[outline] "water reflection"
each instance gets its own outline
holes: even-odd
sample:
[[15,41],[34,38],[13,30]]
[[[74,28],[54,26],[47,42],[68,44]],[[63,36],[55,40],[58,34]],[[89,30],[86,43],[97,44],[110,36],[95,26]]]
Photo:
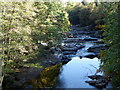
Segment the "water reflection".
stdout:
[[75,57],[65,65],[63,65],[63,67],[61,69],[61,74],[59,76],[59,82],[57,86],[57,88],[93,88],[95,87],[88,85],[90,84],[88,84],[84,82],[90,79],[86,76],[95,74],[96,70],[99,69],[100,64],[100,60],[97,58],[92,59],[84,58],[80,59],[79,57]]
[[[60,69],[62,65],[61,63],[50,67],[48,67],[43,70],[42,71],[38,78],[34,79],[31,80],[27,82],[28,86],[30,86],[28,85],[33,86],[30,88],[50,88],[48,87],[52,88],[50,87],[55,87],[55,86],[57,82],[58,76],[60,72]],[[27,87],[25,88],[29,88],[31,87]]]

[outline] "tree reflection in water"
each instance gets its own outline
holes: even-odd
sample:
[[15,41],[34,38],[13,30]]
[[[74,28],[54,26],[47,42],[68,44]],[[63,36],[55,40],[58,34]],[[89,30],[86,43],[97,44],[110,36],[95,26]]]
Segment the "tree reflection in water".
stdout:
[[50,67],[45,68],[38,77],[38,78],[30,80],[28,83],[30,85],[32,85],[32,87],[37,88],[44,88],[55,87],[56,83],[57,85],[58,76],[60,72],[60,69],[62,65],[61,63]]

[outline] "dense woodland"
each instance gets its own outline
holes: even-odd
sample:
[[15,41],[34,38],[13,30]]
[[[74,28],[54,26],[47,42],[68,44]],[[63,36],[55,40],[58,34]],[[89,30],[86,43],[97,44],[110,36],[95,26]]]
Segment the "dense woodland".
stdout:
[[[41,57],[46,57],[49,53],[49,49],[54,46],[58,45],[64,36],[63,33],[65,33],[69,31],[71,25],[75,25],[79,24],[82,27],[86,26],[91,25],[97,30],[103,30],[104,32],[103,34],[104,38],[100,40],[103,41],[109,46],[109,49],[101,51],[101,63],[103,63],[104,64],[100,67],[105,70],[105,74],[111,74],[112,76],[112,80],[111,80],[114,86],[115,87],[116,87],[120,86],[120,67],[119,69],[120,64],[119,45],[120,45],[119,40],[119,22],[120,4],[119,2],[105,3],[75,3],[69,2],[65,4],[61,2],[48,2],[43,1],[39,2],[0,2],[1,12],[0,10],[1,15],[0,22],[1,20],[0,27],[0,35],[1,39],[0,42],[2,42],[2,48],[0,48],[2,51],[1,57],[2,57],[4,64],[3,68],[3,72],[4,76],[11,75],[9,74],[15,73],[16,68],[19,68],[26,65],[30,67],[34,67],[41,68],[43,64],[34,63],[30,61],[40,60],[38,59]],[[46,47],[41,43],[46,43],[48,47]]]

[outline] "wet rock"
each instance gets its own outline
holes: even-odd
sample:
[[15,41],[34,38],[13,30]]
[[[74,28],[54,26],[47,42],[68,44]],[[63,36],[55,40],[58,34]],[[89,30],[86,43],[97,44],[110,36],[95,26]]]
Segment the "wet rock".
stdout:
[[92,59],[98,56],[98,54],[92,54],[88,55],[84,56],[84,57]]
[[90,38],[88,39],[84,39],[84,41],[97,41],[97,39]]
[[76,40],[65,40],[62,42],[67,43],[72,43],[73,42],[74,43],[78,41]]
[[81,59],[82,59],[82,56],[78,57]]
[[63,65],[68,63],[69,61],[66,60],[62,60],[62,63]]
[[50,51],[53,55],[56,51],[56,49],[57,48],[54,47],[50,48],[49,53]]
[[94,43],[100,44],[104,44],[104,42],[102,41],[98,41]]
[[99,52],[101,51],[99,50],[104,50],[108,48],[104,45],[97,45],[92,47],[91,46],[88,50],[88,52],[100,53]]
[[65,33],[62,33],[62,35],[66,38],[73,38],[73,33],[69,32]]
[[71,48],[75,47],[76,44],[75,43],[71,43],[69,44],[64,44],[64,47]]
[[21,87],[22,85],[22,83],[18,81],[14,81],[13,86],[17,88],[17,87]]
[[73,54],[73,55],[77,53],[73,51],[64,51],[63,54],[65,55],[69,55]]
[[78,28],[76,26],[76,30],[81,31],[91,31],[93,26],[91,25],[87,26]]
[[98,38],[103,38],[105,36],[102,36],[103,31],[97,30],[95,30],[93,34],[92,32],[90,36]]
[[96,80],[89,81],[85,81],[86,83],[90,83],[89,84],[94,86],[98,88],[103,88],[107,86],[105,85],[107,85],[109,81],[108,78],[105,78],[109,76],[96,75],[87,76],[90,77],[88,78],[94,79]]
[[90,75],[92,76],[87,76],[91,79],[97,79],[102,77],[104,76],[98,75]]
[[82,26],[78,24],[76,25],[74,26],[76,27],[80,27]]
[[96,35],[102,35],[103,31],[99,30],[95,30],[97,31],[93,34]]
[[63,55],[61,61],[67,61],[71,60],[71,57],[67,55]]
[[49,50],[50,53],[54,54],[56,52],[61,52],[61,49],[59,48],[53,47],[52,46]]
[[72,35],[74,34],[70,34],[66,37],[71,38],[75,37]]
[[55,65],[61,62],[59,61],[55,61],[57,62],[51,62],[51,65]]
[[98,88],[102,88],[106,87],[106,86],[108,83],[97,80],[98,81],[85,81],[86,83],[90,83],[89,84]]
[[75,43],[79,41],[81,39],[79,38],[65,38],[63,41],[63,43]]
[[95,84],[96,87],[101,88],[106,87],[107,83],[98,83],[100,84]]
[[62,47],[61,50],[64,51],[77,51],[77,47],[70,48],[66,47]]
[[82,45],[74,45],[79,49],[84,48],[86,46]]
[[67,64],[71,59],[71,58],[65,55],[66,56],[63,56],[61,60],[62,64]]
[[89,32],[83,31],[77,31],[77,34],[87,34]]
[[95,85],[96,83],[96,81],[85,81],[85,82],[90,84],[91,85]]

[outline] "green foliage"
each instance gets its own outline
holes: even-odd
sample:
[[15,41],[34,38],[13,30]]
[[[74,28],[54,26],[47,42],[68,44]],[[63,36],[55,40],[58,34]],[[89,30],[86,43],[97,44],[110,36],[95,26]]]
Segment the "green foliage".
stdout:
[[[1,15],[0,22],[1,20],[0,26],[1,24],[0,31],[0,37],[2,37],[1,41],[3,42],[2,45],[3,48],[2,49],[3,53],[1,55],[2,58],[5,63],[5,71],[8,72],[13,69],[14,71],[14,67],[11,66],[18,66],[25,61],[27,61],[31,59],[35,59],[41,56],[45,56],[45,54],[47,51],[43,49],[45,47],[40,43],[42,42],[46,43],[50,42],[54,43],[53,42],[57,43],[61,38],[61,33],[66,32],[69,30],[69,25],[70,25],[67,14],[62,6],[60,2],[48,2],[43,1],[39,2],[0,2],[1,10]],[[9,63],[11,61],[14,63]],[[9,67],[9,71],[8,69]]]
[[69,14],[69,18],[70,22],[74,25],[79,24],[82,26],[93,25],[99,24],[103,24],[103,19],[104,19],[106,15],[103,10],[105,7],[104,7],[99,3],[98,7],[97,5],[96,7],[95,3],[87,3],[84,5],[81,3],[77,3],[79,4],[74,5],[74,2],[72,6],[71,4],[73,3],[67,5],[69,6],[66,7],[66,11],[67,10]]
[[120,54],[119,56],[120,48],[119,33],[120,33],[119,29],[120,29],[118,25],[119,21],[120,17],[119,19],[120,7],[118,7],[120,4],[119,2],[115,2],[117,3],[107,3],[103,5],[106,6],[106,9],[104,10],[107,14],[107,18],[105,20],[105,24],[104,31],[103,35],[107,37],[104,38],[104,42],[109,46],[111,47],[109,49],[104,51],[104,57],[102,57],[103,67],[108,75],[111,74],[112,74],[112,82],[115,87],[116,87],[120,86],[120,67],[119,69],[120,63]]
[[[33,35],[35,35],[35,40],[37,41],[39,40],[43,42],[47,42],[48,43],[50,41],[55,42],[60,39],[61,35],[61,33],[66,32],[70,29],[68,29],[70,24],[71,23],[69,23],[67,14],[64,10],[64,9],[61,4],[63,3],[57,2],[35,2],[35,4],[34,5],[36,9],[35,8],[36,15],[34,17],[35,24],[34,25],[35,30],[33,31]],[[36,37],[37,36],[39,37]]]
[[[14,61],[14,63],[16,62],[16,63],[20,63],[21,61],[25,59],[30,58],[33,53],[32,47],[33,49],[34,43],[32,42],[32,38],[28,36],[31,34],[31,30],[30,26],[28,22],[31,22],[32,20],[31,21],[32,13],[28,11],[32,10],[31,9],[31,3],[27,2],[25,3],[9,2],[11,3],[6,2],[2,3],[1,1],[2,9],[2,14],[1,21],[2,21],[1,25],[1,29],[3,45],[2,44],[3,50],[3,54],[1,54],[2,57],[5,63],[5,71],[7,68],[7,66],[10,66],[9,69],[10,69],[14,68],[12,66],[13,64],[9,65],[8,64],[10,61]],[[28,8],[29,3],[30,5]],[[18,64],[15,64],[15,65],[16,65]]]

